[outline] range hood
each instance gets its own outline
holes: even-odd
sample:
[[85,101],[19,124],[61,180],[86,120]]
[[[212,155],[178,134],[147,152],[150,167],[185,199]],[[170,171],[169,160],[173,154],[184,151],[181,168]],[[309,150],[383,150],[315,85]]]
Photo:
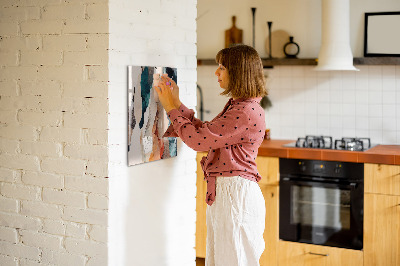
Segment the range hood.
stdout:
[[350,45],[350,5],[349,0],[322,0],[322,32],[321,36],[322,40],[321,47],[318,58],[318,65],[313,69],[319,71],[342,70],[360,71],[353,66],[353,57]]

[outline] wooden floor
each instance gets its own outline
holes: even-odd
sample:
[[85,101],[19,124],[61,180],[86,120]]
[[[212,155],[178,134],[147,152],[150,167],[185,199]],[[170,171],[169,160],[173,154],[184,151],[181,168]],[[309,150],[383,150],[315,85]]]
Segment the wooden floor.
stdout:
[[205,259],[203,258],[196,258],[196,266],[205,266]]

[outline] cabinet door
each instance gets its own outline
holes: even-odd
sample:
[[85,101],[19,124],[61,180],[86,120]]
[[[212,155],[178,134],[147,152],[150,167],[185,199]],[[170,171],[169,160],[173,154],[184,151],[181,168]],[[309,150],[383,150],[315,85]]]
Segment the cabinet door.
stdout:
[[196,203],[196,257],[205,258],[206,254],[206,237],[207,233],[206,224],[206,207],[207,205],[205,201],[205,195],[207,190],[206,186],[206,182],[204,180],[204,175],[200,163],[202,157],[207,155],[208,153],[198,152],[196,157],[197,165],[197,179],[196,186],[197,184]]
[[260,259],[260,266],[267,266],[271,265],[276,266],[277,264],[277,254],[279,234],[278,210],[279,190],[279,186],[272,186],[260,185],[260,187],[264,196],[266,207],[266,215],[264,236],[265,244],[265,249]]
[[364,256],[365,266],[394,266],[400,265],[400,196],[396,196],[372,194],[366,193],[364,200]]
[[394,165],[372,164],[364,164],[364,171],[365,179],[364,181],[365,185],[364,192],[374,193],[394,195],[400,195],[400,165]]
[[275,157],[271,157],[259,156],[256,159],[257,168],[262,178],[259,182],[259,184],[268,185],[279,185],[279,158]]
[[361,251],[346,249],[331,247],[307,244],[284,241],[279,241],[279,258],[278,265],[281,266],[342,266],[356,266],[363,265],[363,252]]

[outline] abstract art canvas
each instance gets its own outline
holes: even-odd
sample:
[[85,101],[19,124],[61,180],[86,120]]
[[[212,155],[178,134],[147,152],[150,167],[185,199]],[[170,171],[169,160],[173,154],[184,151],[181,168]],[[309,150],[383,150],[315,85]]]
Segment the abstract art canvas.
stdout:
[[177,155],[177,139],[173,137],[162,138],[164,133],[170,124],[170,122],[158,98],[157,92],[152,88],[158,84],[159,80],[162,75],[167,75],[177,83],[177,72],[176,68],[164,67],[159,66],[155,67],[149,66],[128,66],[128,136],[128,166],[174,157]]

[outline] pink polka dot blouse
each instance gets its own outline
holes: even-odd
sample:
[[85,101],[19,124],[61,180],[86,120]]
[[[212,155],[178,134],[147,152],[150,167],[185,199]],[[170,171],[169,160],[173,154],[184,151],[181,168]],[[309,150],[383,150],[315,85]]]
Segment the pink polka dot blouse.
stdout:
[[239,176],[252,181],[258,182],[261,178],[255,162],[259,148],[264,138],[266,126],[265,125],[265,114],[260,104],[261,97],[255,98],[229,100],[220,114],[218,114],[211,122],[204,122],[194,117],[194,111],[189,109],[182,104],[179,109],[174,109],[168,112],[168,116],[172,123],[165,133],[163,137],[180,137],[185,144],[196,151],[208,151],[208,155],[202,158],[201,163],[207,185],[207,190],[206,201],[209,206],[215,201],[215,190],[216,178],[220,176]]

